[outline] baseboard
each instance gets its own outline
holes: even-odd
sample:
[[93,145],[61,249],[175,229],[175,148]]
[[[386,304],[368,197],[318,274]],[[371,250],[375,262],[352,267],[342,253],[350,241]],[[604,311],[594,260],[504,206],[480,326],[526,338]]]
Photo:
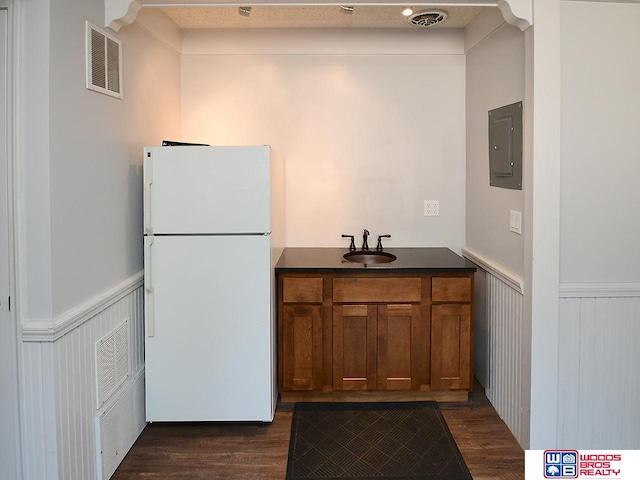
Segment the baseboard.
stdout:
[[119,284],[91,298],[62,314],[49,322],[39,322],[23,321],[22,326],[22,341],[27,342],[54,342],[129,294],[143,284],[143,272],[140,271]]

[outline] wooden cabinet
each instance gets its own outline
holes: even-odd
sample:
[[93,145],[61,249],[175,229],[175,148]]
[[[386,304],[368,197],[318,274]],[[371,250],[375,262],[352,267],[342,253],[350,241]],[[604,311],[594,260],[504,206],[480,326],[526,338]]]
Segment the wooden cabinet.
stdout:
[[420,314],[420,306],[409,304],[390,304],[378,306],[377,327],[377,380],[376,389],[382,391],[399,391],[418,390],[420,386],[419,369],[424,352],[422,339],[423,321]]
[[321,390],[322,384],[322,307],[318,305],[285,305],[282,312],[281,336],[282,342],[281,346],[282,390],[287,391],[312,391]]
[[339,391],[348,390],[374,390],[376,386],[377,319],[377,309],[375,305],[335,305],[333,309],[333,390]]
[[379,305],[337,305],[333,307],[333,390],[403,391],[419,389],[418,375],[421,353],[421,328],[420,307],[416,305],[397,304]]
[[323,379],[323,320],[324,278],[320,277],[296,276],[279,279],[279,382],[281,391],[322,391]]
[[472,324],[473,274],[435,275],[425,271],[418,274],[378,273],[278,273],[279,361],[280,392],[284,401],[315,400],[337,401],[380,400],[465,400],[472,385]]
[[432,390],[461,389],[470,389],[472,385],[472,377],[471,320],[470,305],[433,305],[432,310],[432,317],[431,340],[432,345],[431,360],[431,386]]
[[409,390],[418,388],[418,368],[420,353],[420,309],[422,282],[421,277],[350,276],[333,278],[333,389],[337,391],[344,390]]
[[432,299],[431,342],[432,346],[431,355],[431,390],[444,390],[471,389],[473,380],[472,365],[472,328],[471,305],[473,288],[472,277],[433,277],[431,293]]

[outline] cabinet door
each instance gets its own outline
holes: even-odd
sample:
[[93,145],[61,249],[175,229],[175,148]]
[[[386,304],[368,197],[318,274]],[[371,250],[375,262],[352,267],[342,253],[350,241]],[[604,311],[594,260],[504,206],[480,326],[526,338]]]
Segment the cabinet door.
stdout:
[[378,350],[377,373],[377,390],[417,390],[419,386],[418,372],[421,352],[420,343],[421,334],[420,305],[391,305],[378,305]]
[[470,389],[472,380],[471,373],[472,340],[471,327],[471,305],[448,304],[450,305],[432,305],[431,334],[431,390],[443,390]]
[[282,381],[281,390],[286,391],[306,391],[321,390],[322,374],[322,307],[318,305],[287,305],[283,307],[282,343],[281,347],[282,361]]
[[333,390],[375,390],[376,384],[375,373],[376,369],[377,331],[377,307],[373,305],[338,305],[333,307]]

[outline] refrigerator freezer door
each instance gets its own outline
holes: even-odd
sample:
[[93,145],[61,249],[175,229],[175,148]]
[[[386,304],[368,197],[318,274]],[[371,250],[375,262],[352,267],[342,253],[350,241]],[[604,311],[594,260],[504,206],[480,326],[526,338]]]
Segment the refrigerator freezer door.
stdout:
[[146,359],[146,414],[149,421],[272,421],[275,408],[274,398],[272,333],[273,329],[270,299],[274,274],[270,268],[270,236],[256,236],[170,236],[154,237],[152,248],[147,255],[150,266],[147,272],[154,291],[152,311],[155,316],[153,337],[145,335]]
[[271,231],[270,218],[271,183],[270,150],[269,146],[243,146],[221,147],[190,146],[186,147],[149,147],[144,150],[144,224],[146,234],[262,233]]

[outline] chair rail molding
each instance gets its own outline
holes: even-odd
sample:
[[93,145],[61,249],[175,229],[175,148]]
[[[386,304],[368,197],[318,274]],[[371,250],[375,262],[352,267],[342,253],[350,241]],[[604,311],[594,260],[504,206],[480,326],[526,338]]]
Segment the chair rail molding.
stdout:
[[69,310],[52,320],[43,322],[27,321],[22,321],[22,342],[54,342],[78,327],[108,307],[126,296],[139,287],[143,285],[143,272],[140,271],[117,285],[91,298]]
[[[139,11],[144,6],[235,6],[258,5],[283,6],[343,5],[345,1],[337,0],[327,0],[323,1],[311,0],[252,0],[248,2],[241,0],[150,0],[146,1],[132,0],[105,0],[105,25],[117,32],[121,28],[134,22]],[[446,5],[477,6],[498,7],[507,22],[518,27],[523,31],[533,25],[532,0],[449,0]],[[406,6],[406,0],[352,0],[349,5],[386,6],[393,5]],[[428,1],[422,0],[410,4],[415,7],[426,6],[437,6],[443,3],[436,0]]]
[[640,282],[587,282],[583,283],[569,282],[561,282],[559,287],[560,289],[559,294],[560,298],[627,298],[640,297]]
[[497,262],[468,247],[462,247],[462,256],[473,262],[479,266],[484,270],[490,273],[501,280],[502,282],[510,287],[520,294],[524,295],[524,280],[520,275],[508,269]]

